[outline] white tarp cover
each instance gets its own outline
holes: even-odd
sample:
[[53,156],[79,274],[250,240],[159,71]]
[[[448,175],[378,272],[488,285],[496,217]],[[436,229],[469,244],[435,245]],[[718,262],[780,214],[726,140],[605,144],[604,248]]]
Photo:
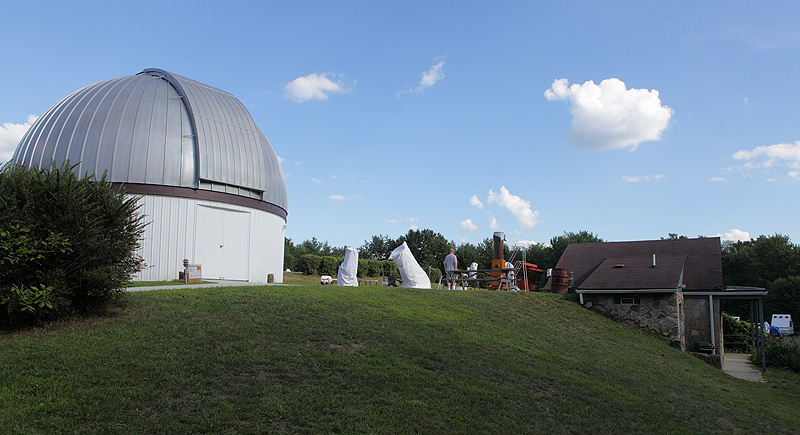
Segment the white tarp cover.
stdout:
[[358,267],[358,255],[359,251],[356,249],[347,247],[346,250],[344,259],[338,270],[338,275],[337,286],[349,286],[358,287],[357,271]]
[[403,282],[402,287],[409,288],[431,289],[430,279],[420,266],[409,249],[405,241],[403,244],[393,250],[388,259],[396,263]]

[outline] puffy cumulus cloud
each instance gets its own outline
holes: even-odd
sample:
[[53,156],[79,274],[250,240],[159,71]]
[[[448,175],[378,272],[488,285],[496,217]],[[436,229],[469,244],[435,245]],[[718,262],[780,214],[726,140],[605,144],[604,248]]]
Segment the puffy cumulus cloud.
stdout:
[[13,157],[13,154],[21,139],[30,127],[36,120],[38,116],[30,114],[27,118],[26,122],[21,124],[6,122],[0,125],[0,164],[7,162]]
[[476,231],[479,227],[473,223],[471,219],[467,219],[459,223],[459,227],[463,230],[468,231]]
[[410,230],[418,230],[419,228],[420,227],[416,224],[419,220],[419,218],[408,218],[404,220],[409,223],[409,226]]
[[474,196],[470,197],[469,201],[471,205],[480,209],[482,209],[484,205],[480,200],[477,195],[472,195]]
[[443,67],[446,60],[444,55],[434,60],[436,63],[429,68],[428,70],[421,73],[421,77],[416,86],[407,85],[396,94],[398,98],[403,94],[413,93],[418,95],[423,93],[425,89],[432,87],[438,82],[444,79]]
[[783,143],[765,146],[759,146],[751,150],[741,150],[734,153],[733,158],[737,160],[741,160],[746,162],[739,168],[746,177],[750,171],[757,170],[763,170],[774,167],[783,167],[791,169],[786,173],[790,178],[797,179],[800,167],[800,140],[793,143]]
[[566,137],[567,141],[574,146],[584,148],[602,150],[622,149],[629,147],[634,151],[641,142],[659,140],[673,114],[673,110],[666,106],[662,106],[658,90],[636,89],[627,89],[624,82],[616,78],[608,78],[598,85],[591,81],[569,85],[568,79],[556,79],[544,95],[549,101],[560,100],[569,101],[572,115],[571,128]]
[[665,180],[664,174],[653,174],[655,175],[647,174],[649,175],[635,176],[623,176],[621,177],[625,182],[634,183],[649,181],[661,181]]
[[751,240],[751,236],[750,236],[749,232],[736,229],[731,229],[729,232],[717,234],[716,237],[720,237],[722,241],[747,241]]
[[344,84],[343,80],[330,73],[321,74],[313,73],[306,76],[296,78],[286,85],[284,91],[284,97],[295,102],[302,102],[310,100],[328,100],[329,94],[338,93],[349,93],[351,88]]
[[487,203],[491,204],[495,203],[505,208],[511,212],[523,228],[531,228],[537,224],[539,212],[531,210],[531,203],[515,195],[511,194],[505,186],[502,186],[499,193],[495,193],[491,189],[487,198]]
[[329,196],[329,199],[335,201],[342,201],[347,199],[346,197],[342,195],[335,194]]
[[494,230],[495,229],[499,229],[499,224],[496,217],[490,212],[486,212],[487,217],[488,217],[490,222],[489,224],[489,228]]

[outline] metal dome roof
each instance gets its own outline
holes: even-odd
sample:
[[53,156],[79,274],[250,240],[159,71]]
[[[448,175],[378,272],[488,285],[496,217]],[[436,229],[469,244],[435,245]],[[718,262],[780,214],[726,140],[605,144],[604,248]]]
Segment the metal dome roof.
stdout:
[[77,165],[76,172],[101,175],[106,170],[109,181],[131,185],[158,185],[226,193],[272,204],[281,208],[285,218],[287,207],[286,187],[282,170],[272,147],[243,104],[231,94],[196,81],[158,69],[147,69],[138,74],[104,80],[75,91],[54,105],[38,118],[22,139],[11,162],[29,167],[49,167],[54,163],[60,165],[67,159]]

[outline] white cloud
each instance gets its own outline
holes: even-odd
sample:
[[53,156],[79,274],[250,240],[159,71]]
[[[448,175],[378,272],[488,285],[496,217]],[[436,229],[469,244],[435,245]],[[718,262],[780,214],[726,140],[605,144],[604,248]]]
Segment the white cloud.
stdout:
[[623,149],[629,147],[634,151],[641,142],[659,140],[673,113],[673,109],[661,105],[658,90],[636,89],[627,89],[624,82],[616,78],[608,78],[597,85],[592,81],[587,81],[583,85],[577,84],[569,85],[568,79],[557,79],[544,94],[548,100],[569,100],[573,117],[570,130],[565,137],[569,143],[577,147],[601,150]]
[[329,199],[335,201],[342,201],[347,199],[346,197],[342,195],[335,194],[329,196]]
[[766,146],[758,146],[751,151],[745,150],[738,151],[733,155],[734,159],[751,161],[759,157],[763,157],[761,165],[770,166],[779,162],[783,162],[794,168],[800,168],[800,140],[793,143],[783,143]]
[[445,62],[444,58],[437,63],[432,66],[428,71],[422,73],[421,78],[419,82],[419,88],[427,88],[431,87],[441,80],[445,77],[442,71]]
[[790,177],[798,181],[800,181],[800,171],[791,171],[789,172],[788,173],[789,177]]
[[722,241],[747,241],[751,240],[751,236],[750,236],[749,232],[736,229],[732,229],[728,232],[723,234],[717,234],[716,237],[720,237]]
[[321,180],[318,179],[313,177],[310,177],[310,180],[315,183],[317,184],[321,184],[322,183]]
[[480,209],[482,209],[484,205],[479,199],[477,195],[473,195],[469,200],[471,205],[476,207]]
[[416,224],[419,220],[419,218],[408,218],[404,220],[410,224],[410,226],[409,226],[411,230],[418,230],[419,228],[420,227]]
[[800,168],[800,140],[793,143],[783,143],[765,146],[759,146],[751,150],[741,150],[734,153],[733,159],[747,161],[738,168],[746,178],[752,170],[764,170],[775,167],[783,167],[791,169],[786,173],[791,178],[796,179]]
[[492,229],[499,229],[499,224],[495,216],[490,212],[486,212],[487,218],[488,216],[490,221],[489,228]]
[[385,222],[389,224],[396,224],[398,222],[397,219],[386,219]]
[[442,70],[446,60],[444,55],[434,60],[439,60],[430,69],[421,73],[421,77],[416,87],[411,87],[410,85],[406,85],[402,90],[398,91],[396,96],[398,97],[403,94],[411,93],[420,94],[424,92],[424,90],[433,86],[438,82],[442,80],[445,76]]
[[622,176],[621,178],[626,182],[633,183],[637,182],[654,181],[661,181],[665,180],[664,174],[653,174],[655,175],[647,174],[649,175],[635,176]]
[[7,162],[11,159],[20,141],[29,128],[36,120],[38,116],[30,114],[27,118],[26,122],[21,124],[17,124],[9,122],[3,123],[0,127],[0,164]]
[[531,210],[531,203],[515,195],[512,195],[505,186],[502,186],[499,194],[490,190],[486,202],[490,204],[495,203],[509,210],[514,216],[523,228],[531,228],[537,224],[539,212]]
[[797,166],[800,166],[800,140],[793,143],[783,143],[766,146],[758,146],[751,151],[741,150],[735,153],[733,157],[738,160],[752,160],[757,157],[763,156],[771,160],[785,160]]
[[468,231],[474,231],[478,229],[478,226],[473,223],[471,219],[467,219],[459,223],[459,227],[463,230]]
[[711,177],[710,179],[709,177],[709,182],[724,182],[728,181],[726,178],[722,177]]
[[302,102],[310,100],[327,100],[332,93],[349,93],[350,89],[345,85],[341,79],[330,73],[321,74],[313,73],[306,76],[296,78],[285,86],[285,90],[284,97],[295,102]]

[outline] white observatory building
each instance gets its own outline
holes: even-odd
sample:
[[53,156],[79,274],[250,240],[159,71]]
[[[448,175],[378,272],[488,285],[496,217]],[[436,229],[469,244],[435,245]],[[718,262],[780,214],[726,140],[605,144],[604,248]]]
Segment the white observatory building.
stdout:
[[147,267],[134,278],[141,281],[176,280],[186,258],[193,264],[202,264],[203,278],[265,282],[272,273],[276,282],[282,282],[284,243],[287,213],[287,198],[284,176],[274,150],[243,104],[230,93],[160,69],[147,69],[138,74],[108,79],[82,88],[65,97],[40,116],[21,140],[12,160],[13,164],[48,168],[69,160],[78,175],[107,173],[107,179],[137,196],[147,224],[138,254],[144,258]]

